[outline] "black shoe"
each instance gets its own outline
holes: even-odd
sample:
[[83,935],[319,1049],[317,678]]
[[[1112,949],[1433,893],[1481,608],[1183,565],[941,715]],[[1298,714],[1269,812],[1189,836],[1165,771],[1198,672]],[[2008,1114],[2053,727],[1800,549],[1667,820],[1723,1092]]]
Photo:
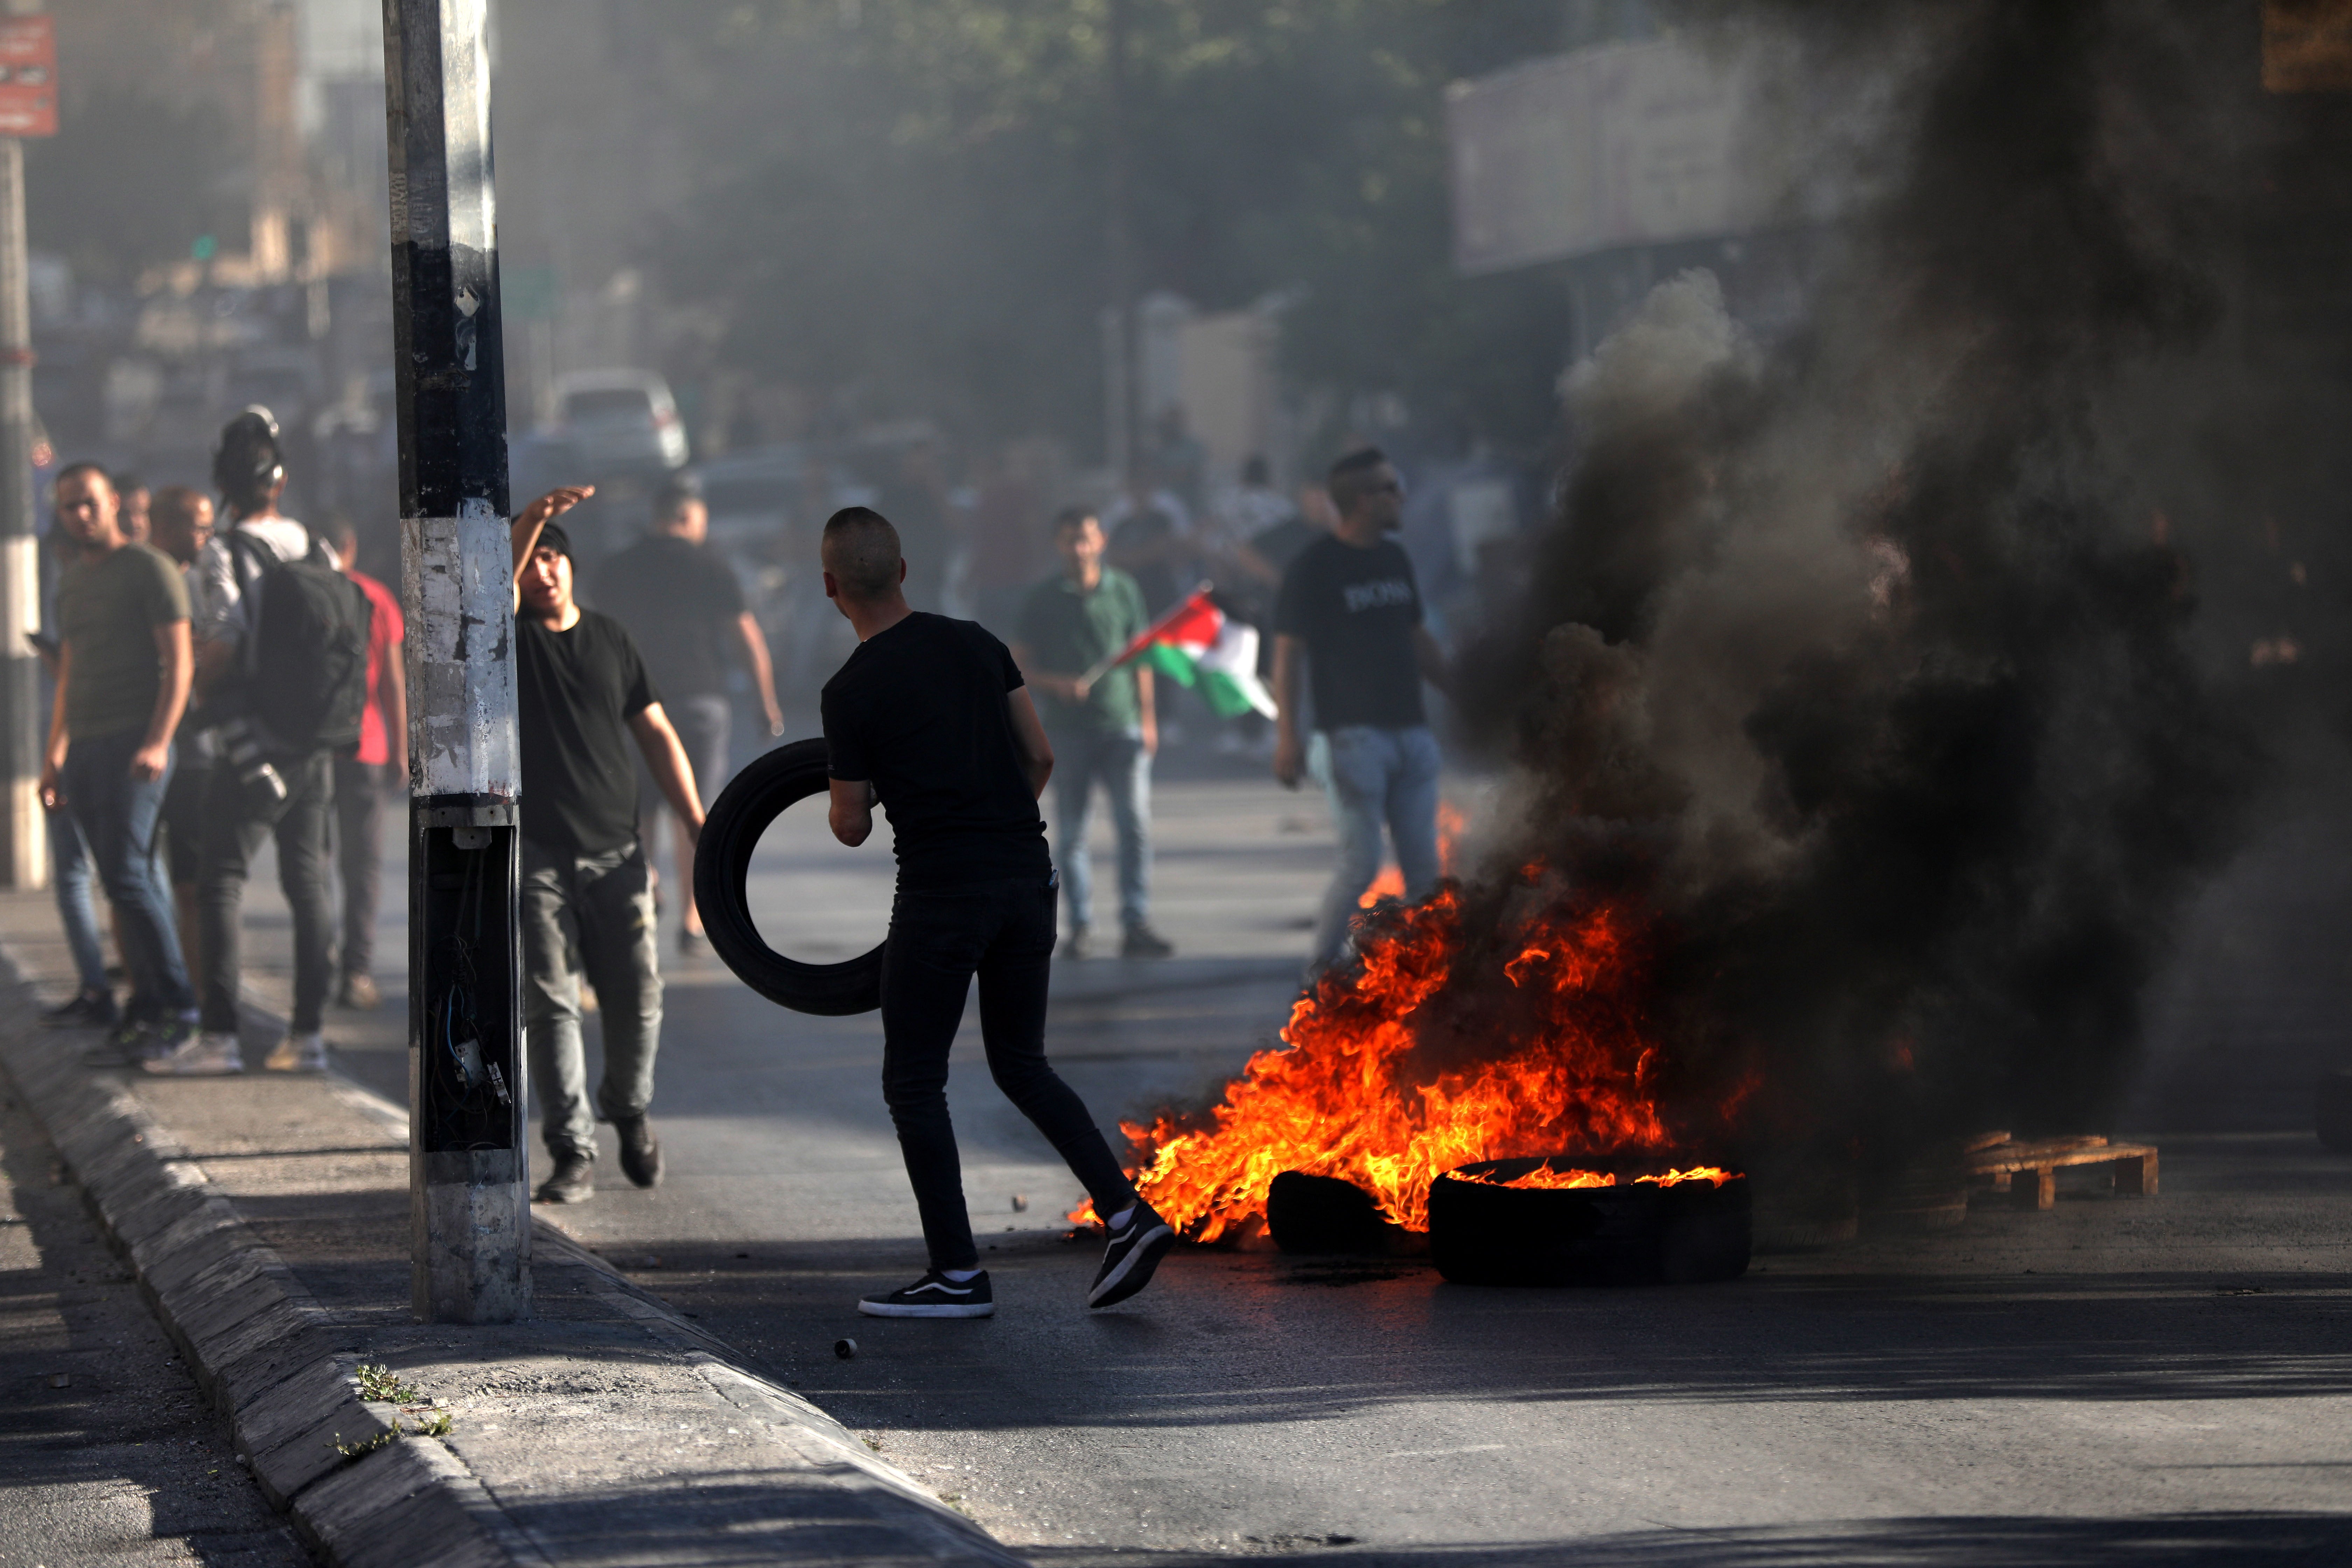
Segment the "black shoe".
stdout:
[[664,1172],[660,1144],[651,1132],[647,1118],[638,1117],[616,1120],[614,1123],[619,1141],[619,1161],[624,1173],[639,1188],[651,1188],[658,1184]]
[[1174,952],[1172,945],[1160,937],[1147,925],[1139,924],[1127,927],[1120,955],[1126,959],[1160,959],[1171,956]]
[[164,1026],[154,1019],[125,1017],[119,1021],[109,1032],[101,1047],[91,1054],[93,1059],[102,1055],[110,1055],[120,1063],[133,1064],[161,1053],[157,1046]]
[[857,1309],[864,1315],[894,1318],[974,1318],[992,1316],[993,1309],[988,1276],[984,1270],[965,1282],[951,1281],[934,1269],[911,1285],[881,1296],[860,1299]]
[[117,1022],[108,1032],[102,1042],[87,1052],[83,1058],[84,1065],[98,1068],[133,1067],[149,1058],[159,1054],[156,1038],[160,1027],[150,1020],[126,1019]]
[[52,1027],[111,1027],[117,1021],[117,1009],[110,992],[80,993],[68,1002],[42,1012],[39,1016],[42,1025]]
[[576,1152],[562,1152],[555,1155],[553,1172],[534,1194],[534,1201],[548,1204],[565,1204],[583,1201],[593,1194],[593,1161],[591,1156]]
[[1073,926],[1057,948],[1055,956],[1070,960],[1082,960],[1087,956],[1087,929],[1084,926]]
[[1087,1306],[1092,1310],[1114,1304],[1139,1292],[1150,1281],[1159,1263],[1175,1242],[1173,1228],[1147,1204],[1139,1200],[1125,1226],[1111,1233],[1102,1263],[1087,1298]]
[[677,938],[677,952],[680,957],[692,957],[708,951],[709,947],[704,932],[686,930],[681,926]]

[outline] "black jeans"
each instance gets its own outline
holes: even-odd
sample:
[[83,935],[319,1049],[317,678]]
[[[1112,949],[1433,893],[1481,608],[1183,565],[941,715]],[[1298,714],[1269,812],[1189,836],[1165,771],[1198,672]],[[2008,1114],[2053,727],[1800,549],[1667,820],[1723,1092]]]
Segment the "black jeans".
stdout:
[[240,975],[240,909],[250,861],[265,837],[275,834],[280,882],[292,916],[295,969],[290,1029],[297,1034],[319,1030],[331,976],[333,918],[329,881],[329,820],[332,810],[333,777],[330,754],[321,750],[305,757],[276,761],[289,795],[274,808],[256,806],[237,778],[236,769],[224,762],[211,769],[205,807],[204,847],[198,893],[203,959],[202,1027],[207,1032],[236,1033],[238,1026],[237,990]]
[[950,1053],[974,974],[979,978],[981,1024],[990,1069],[996,1084],[1066,1160],[1105,1218],[1127,1207],[1137,1196],[1084,1104],[1050,1068],[1044,1051],[1049,963],[1056,934],[1056,889],[1045,878],[1024,878],[945,888],[898,890],[894,903],[882,973],[883,1087],[918,1203],[931,1265],[936,1269],[972,1269],[978,1260],[961,1184],[959,1155],[945,1093]]

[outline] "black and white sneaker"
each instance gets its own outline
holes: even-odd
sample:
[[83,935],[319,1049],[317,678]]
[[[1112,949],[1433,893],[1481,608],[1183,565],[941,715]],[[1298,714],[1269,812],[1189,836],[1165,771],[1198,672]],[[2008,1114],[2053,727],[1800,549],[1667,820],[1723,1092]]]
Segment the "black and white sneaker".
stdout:
[[1088,1309],[1109,1306],[1135,1295],[1149,1283],[1158,1265],[1175,1242],[1173,1228],[1147,1204],[1138,1200],[1124,1226],[1111,1233],[1100,1268],[1087,1297]]
[[864,1315],[892,1318],[974,1318],[992,1316],[993,1308],[988,1275],[983,1270],[964,1282],[952,1281],[934,1269],[913,1284],[883,1295],[861,1299],[857,1309]]

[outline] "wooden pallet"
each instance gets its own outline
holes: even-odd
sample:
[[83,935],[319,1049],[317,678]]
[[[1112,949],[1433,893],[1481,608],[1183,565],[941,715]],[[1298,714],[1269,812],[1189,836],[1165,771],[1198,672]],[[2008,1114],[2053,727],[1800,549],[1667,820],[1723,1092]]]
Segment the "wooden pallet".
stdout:
[[2110,1143],[2105,1137],[2087,1135],[2017,1142],[2001,1134],[1998,1140],[1988,1139],[1964,1155],[1969,1176],[1990,1178],[1994,1190],[2010,1192],[2019,1207],[2046,1210],[2055,1206],[2055,1172],[2060,1167],[2105,1165],[2113,1169],[2115,1190],[2119,1195],[2157,1196],[2158,1179],[2158,1151],[2154,1145]]

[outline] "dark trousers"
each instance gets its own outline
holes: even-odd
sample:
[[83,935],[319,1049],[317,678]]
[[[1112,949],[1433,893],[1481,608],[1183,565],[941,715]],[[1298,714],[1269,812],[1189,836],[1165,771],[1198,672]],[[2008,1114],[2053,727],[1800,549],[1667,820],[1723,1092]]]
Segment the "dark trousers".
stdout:
[[333,917],[329,881],[329,820],[332,810],[333,775],[329,753],[323,751],[275,763],[289,792],[274,808],[256,805],[227,763],[214,766],[205,800],[203,856],[198,894],[204,971],[202,1027],[207,1032],[236,1033],[238,1026],[237,990],[241,970],[239,910],[251,859],[265,837],[275,836],[280,883],[292,915],[295,973],[290,1029],[297,1034],[319,1031],[331,977]]
[[979,981],[981,1023],[989,1068],[996,1084],[1060,1153],[1106,1218],[1126,1208],[1137,1196],[1084,1104],[1049,1066],[1044,1049],[1048,972],[1056,933],[1056,890],[1048,879],[1034,876],[940,889],[900,889],[894,901],[882,975],[883,1088],[918,1204],[932,1268],[945,1269],[976,1268],[978,1260],[961,1184],[959,1154],[945,1094],[950,1052],[975,973]]
[[195,887],[201,880],[205,797],[208,794],[211,765],[200,760],[192,765],[184,760],[176,763],[163,802],[163,819],[169,879],[174,887]]
[[167,1017],[184,1012],[194,1002],[165,888],[154,861],[156,826],[169,776],[145,782],[130,777],[130,763],[144,736],[136,730],[72,742],[61,770],[61,786],[99,879],[114,910],[117,938],[131,986],[131,1012],[134,1016]]
[[355,758],[337,757],[333,765],[338,870],[341,884],[343,912],[340,970],[345,977],[372,975],[376,921],[380,897],[384,784],[389,764],[359,763]]

